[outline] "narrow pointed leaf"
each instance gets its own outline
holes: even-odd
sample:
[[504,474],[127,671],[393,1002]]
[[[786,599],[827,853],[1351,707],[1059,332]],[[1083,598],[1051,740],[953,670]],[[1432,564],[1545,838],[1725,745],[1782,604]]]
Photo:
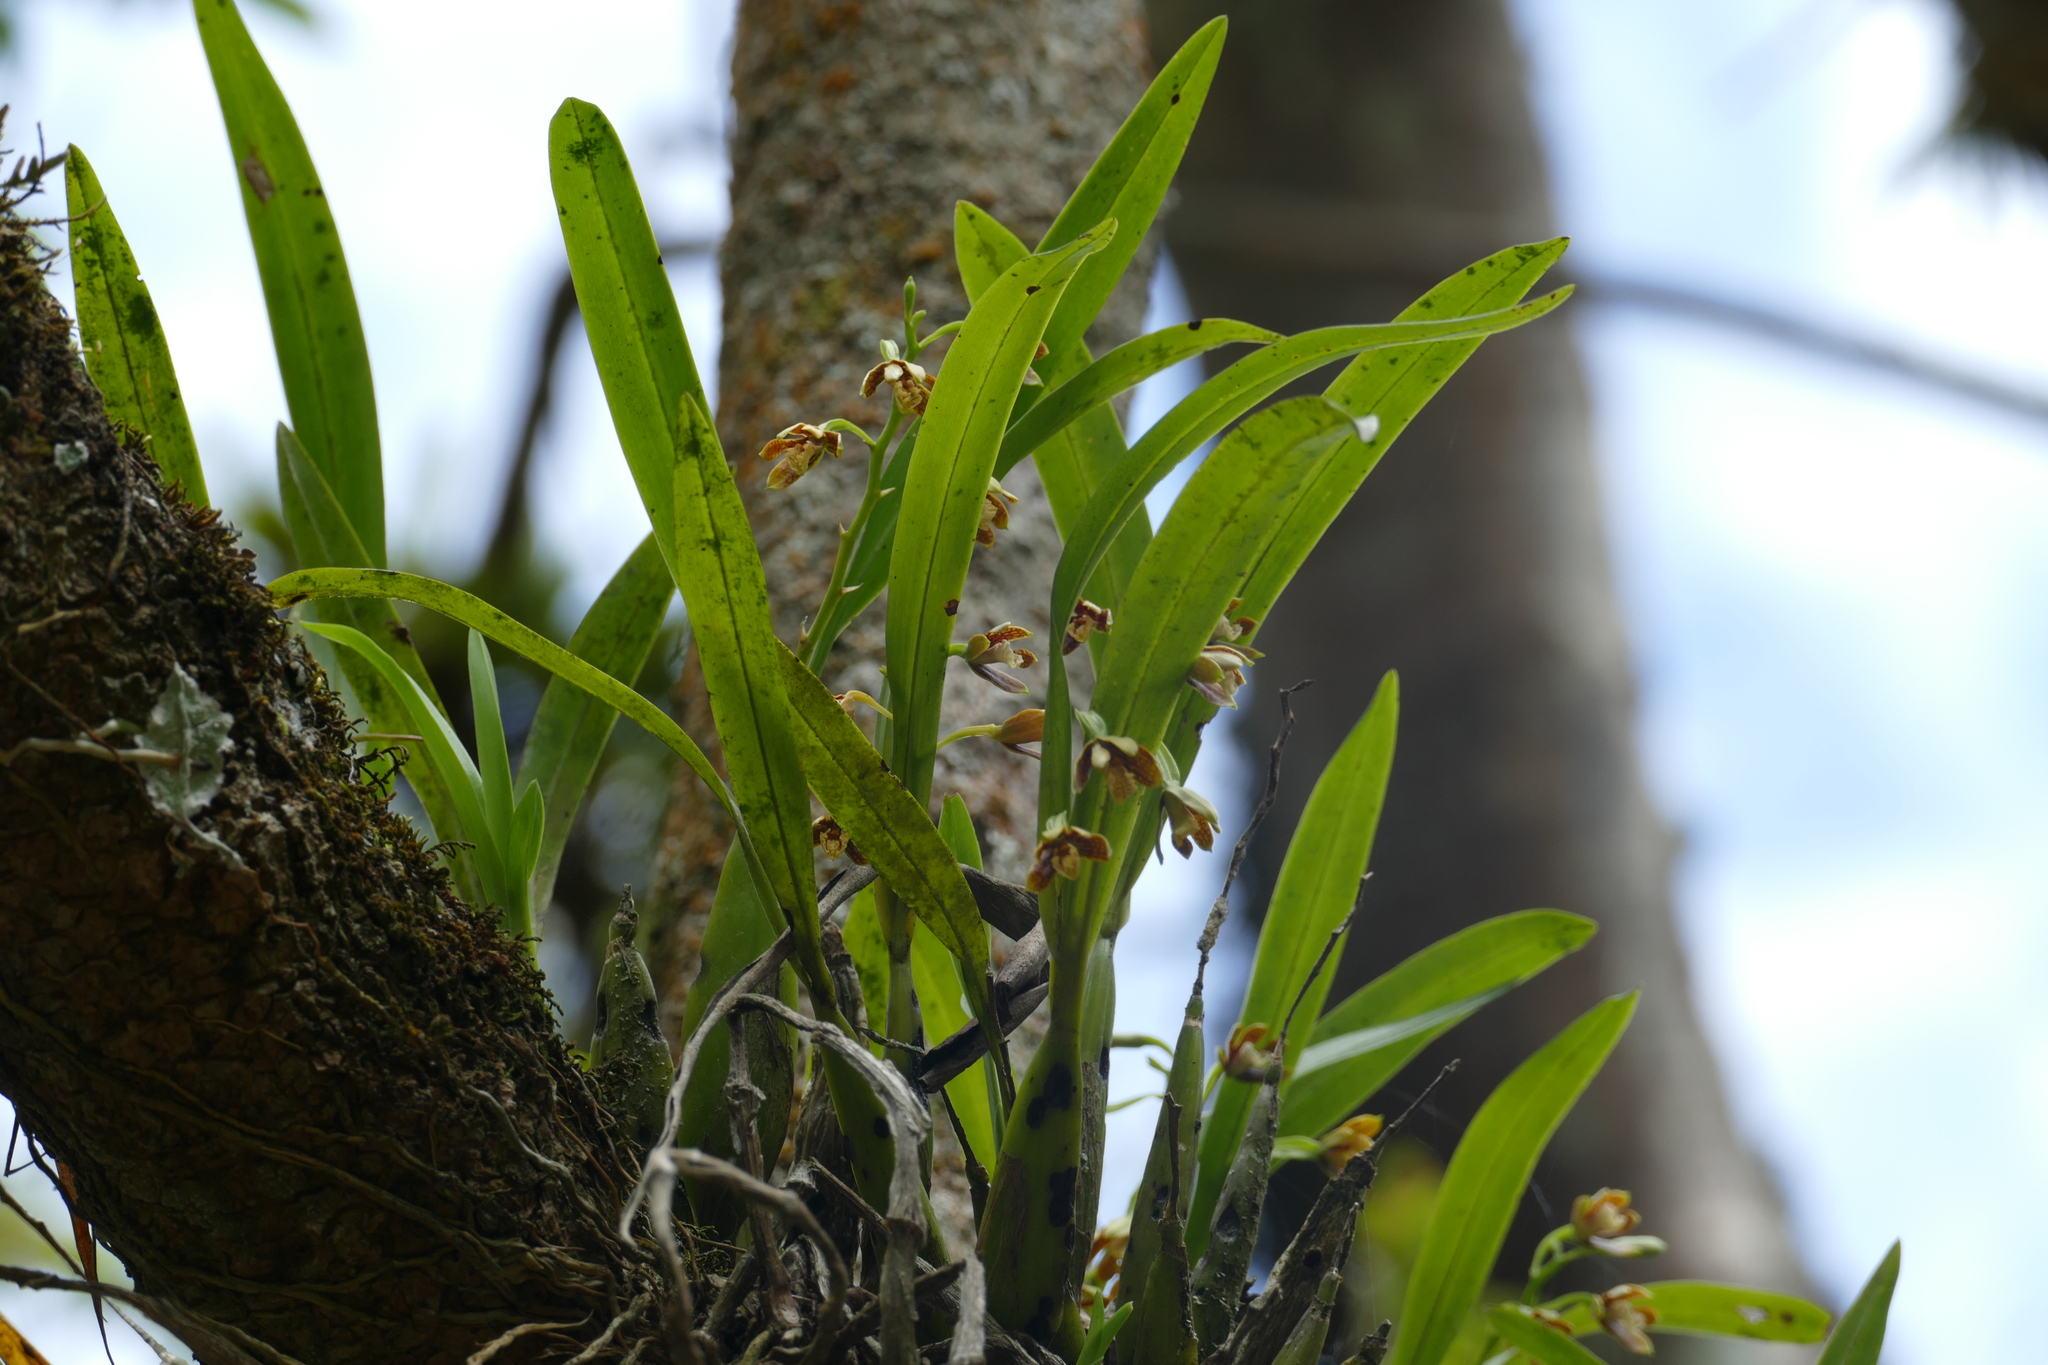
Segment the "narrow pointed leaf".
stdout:
[[[551,676],[524,744],[519,778],[538,782],[545,799],[546,819],[532,883],[534,906],[544,912],[549,903],[566,841],[617,720],[617,710],[564,679]],[[630,685],[646,666],[674,593],[673,582],[651,535],[626,559],[579,624],[567,648],[598,670]]]
[[373,382],[362,325],[333,214],[294,117],[231,0],[193,0],[199,31],[217,93],[270,320],[273,341],[293,428],[333,492],[366,551],[365,565],[382,568],[386,561],[384,503],[379,436]]
[[1289,1080],[1283,1096],[1282,1134],[1318,1136],[1349,1116],[1427,1044],[1494,994],[1528,979],[1587,942],[1597,928],[1590,920],[1556,911],[1535,910],[1494,918],[1464,929],[1411,956],[1342,1001],[1316,1024],[1304,1062],[1322,1047],[1406,1021],[1438,1018],[1425,1030],[1358,1055],[1335,1057],[1312,1068],[1301,1066]]
[[[919,801],[883,763],[880,755],[821,681],[785,648],[780,654],[797,737],[812,788],[896,896],[903,900],[965,969],[961,976],[976,1016],[992,1046],[1000,1050],[1002,1035],[990,985],[987,933],[960,865]],[[941,1038],[952,1030],[939,1024],[928,1035]]]
[[[1442,339],[1482,337],[1528,323],[1555,308],[1569,293],[1568,287],[1523,305],[1460,318],[1316,329],[1261,348],[1212,377],[1155,423],[1114,469],[1108,470],[1068,537],[1055,577],[1054,612],[1060,620],[1117,534],[1142,509],[1146,497],[1180,462],[1228,425],[1291,381],[1360,351],[1409,346]],[[1370,414],[1354,407],[1344,408],[1356,418]]]
[[[1092,705],[1112,735],[1127,736],[1156,752],[1188,688],[1186,678],[1276,516],[1309,470],[1333,442],[1354,436],[1351,419],[1318,397],[1286,400],[1244,424],[1197,470],[1144,554],[1131,593],[1101,658]],[[1072,806],[1075,825],[1107,834],[1115,855],[1128,855],[1127,838],[1145,802],[1131,801],[1105,811],[1105,783],[1093,782],[1075,799],[1071,791],[1071,716],[1060,653],[1048,650],[1052,686],[1048,699],[1040,790],[1041,820]],[[1118,872],[1113,865],[1090,864],[1078,883],[1090,907],[1072,931],[1086,936],[1090,919],[1098,928]]]
[[[1118,465],[1128,450],[1114,411],[1100,404],[1086,409],[1037,444],[1032,456],[1061,536],[1069,535],[1099,483],[1102,472]],[[955,224],[956,254],[970,299],[977,299],[1005,271],[1030,254],[1028,248],[1009,229],[976,205],[963,201],[957,205]],[[1121,600],[1151,535],[1144,518],[1134,518],[1113,542],[1087,584],[1093,600],[1112,606]],[[1054,346],[1033,366],[1049,384],[1062,389],[1094,362],[1084,343],[1077,337]],[[1011,418],[1012,426],[1026,418],[1046,390],[1028,386],[1018,394]],[[1009,468],[998,455],[998,475]],[[1091,653],[1099,652],[1099,642],[1091,641]]]
[[1886,1332],[1888,1313],[1900,1269],[1901,1246],[1895,1242],[1850,1307],[1845,1311],[1815,1365],[1878,1365]]
[[209,502],[206,484],[162,325],[131,249],[86,155],[75,144],[68,149],[65,168],[70,251],[80,349],[90,375],[105,400],[107,416],[148,435],[147,451],[161,469],[165,484],[182,484],[187,501],[199,506]]
[[1222,50],[1228,22],[1219,17],[1200,27],[1161,70],[1051,225],[1037,249],[1045,253],[1074,242],[1098,223],[1112,218],[1124,226],[1118,238],[1082,266],[1046,329],[1046,343],[1054,352],[1080,342],[1133,258],[1159,210],[1206,99]]
[[888,581],[887,656],[895,722],[891,728],[892,767],[914,795],[927,798],[936,750],[938,717],[950,644],[958,615],[973,608],[961,601],[980,516],[1001,435],[1053,307],[1081,262],[1114,239],[1117,224],[1110,220],[1050,254],[1029,257],[1009,269],[978,299],[953,343],[923,419],[918,443],[905,479]]
[[[1658,1334],[1708,1335],[1803,1343],[1823,1340],[1830,1318],[1827,1310],[1797,1297],[1754,1288],[1703,1281],[1652,1281],[1641,1284],[1652,1296],[1640,1304],[1655,1316],[1648,1329]],[[1581,1300],[1561,1311],[1576,1333],[1586,1335],[1602,1331],[1591,1307]]]
[[1492,1308],[1487,1317],[1487,1325],[1500,1339],[1542,1365],[1602,1365],[1600,1358],[1579,1344],[1569,1335],[1534,1317],[1520,1305],[1504,1303]]
[[565,100],[550,123],[549,137],[551,181],[580,311],[618,437],[666,560],[675,560],[672,479],[681,399],[688,395],[702,412],[710,410],[654,235],[626,154],[611,123],[596,106],[574,98]]
[[[1375,837],[1393,760],[1399,711],[1398,679],[1390,672],[1382,678],[1376,696],[1319,777],[1297,825],[1269,903],[1238,1022],[1279,1029],[1298,996],[1302,999],[1287,1041],[1287,1062],[1291,1071],[1300,1058],[1328,991],[1329,969],[1302,993],[1310,970],[1329,937],[1355,905]],[[1252,1097],[1244,1085],[1220,1089],[1202,1133],[1201,1171],[1191,1229],[1202,1230],[1243,1132]],[[1333,956],[1341,961],[1341,943]]]
[[1198,319],[1141,336],[1111,351],[1050,392],[1013,423],[1005,436],[994,470],[999,478],[1058,432],[1091,411],[1173,365],[1225,345],[1250,342],[1273,343],[1283,340],[1279,334],[1245,323],[1223,318]]
[[[1324,395],[1348,411],[1376,416],[1379,425],[1372,440],[1333,452],[1330,460],[1310,479],[1245,586],[1243,610],[1255,619],[1263,619],[1312,549],[1404,427],[1480,345],[1484,337],[1468,337],[1419,346],[1370,350],[1354,359],[1326,390]],[[1403,324],[1512,308],[1563,253],[1569,240],[1561,238],[1545,243],[1512,248],[1489,257],[1448,278],[1401,313],[1395,322]]]
[[467,642],[467,664],[476,737],[476,761],[482,780],[487,827],[494,840],[503,844],[510,837],[513,800],[509,759],[498,700],[495,666],[483,635],[471,627]]
[[482,778],[447,721],[390,654],[368,635],[345,625],[301,621],[301,628],[342,645],[366,662],[402,702],[407,723],[420,734],[427,761],[441,777],[455,815],[450,828],[437,828],[437,835],[444,840],[461,839],[481,846],[488,838]]
[[1535,1165],[1556,1129],[1619,1040],[1633,1012],[1637,997],[1632,994],[1603,1001],[1559,1034],[1501,1083],[1473,1118],[1449,1163],[1411,1272],[1390,1365],[1437,1365],[1465,1324],[1484,1287]]
[[725,811],[736,821],[740,846],[751,861],[756,857],[740,808],[700,747],[667,715],[625,683],[600,670],[487,603],[451,585],[420,576],[392,571],[329,567],[296,571],[271,582],[268,589],[281,608],[316,599],[350,597],[413,601],[476,629],[634,720],[678,754],[705,783]]
[[715,720],[737,801],[745,813],[775,895],[797,934],[799,966],[825,999],[830,995],[819,947],[809,839],[809,806],[781,692],[764,577],[745,510],[707,414],[709,409],[632,171],[614,129],[596,106],[570,98],[560,108],[550,125],[550,157],[555,196],[578,299],[615,427],[661,549],[689,611]]

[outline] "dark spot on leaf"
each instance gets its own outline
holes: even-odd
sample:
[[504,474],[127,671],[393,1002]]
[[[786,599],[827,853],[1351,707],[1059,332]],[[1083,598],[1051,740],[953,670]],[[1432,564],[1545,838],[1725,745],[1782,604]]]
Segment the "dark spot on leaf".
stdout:
[[885,1118],[878,1116],[873,1120],[873,1128],[875,1136],[879,1139],[887,1139],[889,1135],[889,1128]]
[[1036,1130],[1041,1126],[1046,1112],[1046,1102],[1044,1096],[1040,1095],[1032,1099],[1027,1106],[1026,1115],[1027,1126],[1031,1129]]
[[1110,1072],[1111,1054],[1109,1046],[1105,1043],[1100,1052],[1098,1060],[1098,1071],[1101,1078],[1106,1082]]
[[597,1018],[594,1031],[593,1040],[602,1039],[605,1035],[609,1020],[609,999],[600,993],[598,1000]]
[[661,1036],[657,1017],[656,1002],[651,997],[643,1002],[641,1013],[641,1025],[650,1034],[656,1037]]
[[1464,273],[1468,276],[1475,274],[1477,267],[1476,266],[1468,266]]
[[597,138],[587,138],[570,143],[565,149],[570,158],[579,164],[588,165],[604,150],[602,140]]
[[1199,330],[1203,323],[1204,319],[1196,319],[1191,321],[1187,325],[1189,330],[1194,331]]
[[1025,292],[1028,296],[1040,291],[1041,286],[1035,285],[1027,286]]
[[956,616],[960,605],[959,599],[949,599],[946,603],[943,609],[946,616],[951,617]]
[[1048,1217],[1053,1226],[1071,1228],[1074,1218],[1075,1197],[1078,1181],[1078,1166],[1071,1166],[1051,1175],[1049,1182]]
[[127,305],[126,329],[130,334],[140,337],[153,337],[157,333],[159,325],[157,314],[148,298],[139,294],[130,299]]
[[1075,1086],[1073,1075],[1063,1062],[1052,1067],[1042,1094],[1049,1108],[1063,1110],[1070,1108],[1074,1100]]
[[1170,98],[1170,105],[1177,105],[1181,97],[1179,93],[1175,93]]

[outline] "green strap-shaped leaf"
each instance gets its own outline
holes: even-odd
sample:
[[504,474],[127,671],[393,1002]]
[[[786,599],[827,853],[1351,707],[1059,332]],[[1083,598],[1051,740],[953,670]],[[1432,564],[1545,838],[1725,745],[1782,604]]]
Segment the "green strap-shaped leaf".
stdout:
[[[1325,395],[1348,411],[1376,416],[1379,428],[1371,441],[1335,451],[1328,463],[1310,479],[1245,586],[1243,612],[1262,620],[1306,557],[1397,436],[1482,342],[1484,337],[1437,341],[1424,346],[1367,351],[1352,362],[1325,390]],[[1569,240],[1561,238],[1545,243],[1511,248],[1484,259],[1439,284],[1398,316],[1397,324],[1481,313],[1516,305],[1565,250]]]
[[1225,345],[1250,342],[1273,343],[1283,339],[1275,332],[1231,319],[1207,318],[1145,334],[1112,350],[1048,393],[1008,428],[994,469],[998,479],[1066,426],[1177,363]]
[[736,821],[740,846],[762,886],[768,885],[739,805],[702,750],[671,718],[625,683],[605,673],[491,605],[458,588],[426,577],[393,571],[328,567],[296,571],[271,582],[268,590],[281,608],[320,598],[354,597],[405,600],[429,607],[511,649],[629,717],[677,753],[704,782],[726,813]]
[[[303,561],[321,565],[363,565],[368,556],[332,490],[292,431],[281,422],[276,433],[276,466],[283,513],[294,547]],[[389,601],[347,600],[321,603],[317,610],[323,620],[349,626],[376,640],[439,712],[446,710],[394,606]],[[374,733],[412,733],[406,694],[391,689],[378,671],[352,651],[344,651],[337,661]],[[425,764],[410,769],[407,774],[439,839],[457,838],[460,818],[437,765]],[[450,864],[460,894],[475,901],[486,894],[472,862],[458,859]]]
[[660,545],[689,613],[717,729],[736,797],[759,846],[776,897],[792,920],[803,974],[822,991],[826,989],[812,886],[808,802],[781,688],[763,571],[743,504],[709,419],[706,399],[630,166],[615,131],[597,107],[572,98],[563,104],[549,127],[551,172],[572,275],[614,425]]
[[188,502],[206,506],[208,494],[199,457],[160,320],[131,249],[86,155],[74,144],[67,151],[65,171],[75,309],[82,353],[89,373],[104,399],[107,415],[148,435],[148,452],[158,464],[166,484],[181,484]]
[[[532,885],[533,902],[539,910],[548,906],[566,841],[617,720],[618,712],[568,681],[551,676],[525,742],[519,772],[520,782],[537,781],[545,801],[546,818]],[[569,651],[600,671],[631,684],[646,665],[674,592],[672,579],[651,535],[628,558],[588,610],[569,643]]]
[[[1069,535],[1056,575],[1053,603],[1060,621],[1119,530],[1143,508],[1145,498],[1179,463],[1235,419],[1291,381],[1325,365],[1366,350],[1409,346],[1442,339],[1481,337],[1522,325],[1550,311],[1570,293],[1566,288],[1524,305],[1467,317],[1319,329],[1290,337],[1254,352],[1205,382],[1152,426],[1116,467],[1103,473],[1101,483]],[[1369,410],[1344,406],[1354,417],[1366,417]]]
[[746,511],[707,414],[686,394],[672,480],[674,553],[670,563],[688,610],[720,741],[737,798],[766,854],[771,882],[794,923],[801,957],[814,957],[822,981],[810,831],[810,805],[781,676],[782,645],[774,637],[764,573]]
[[1520,1304],[1502,1303],[1494,1306],[1487,1315],[1487,1325],[1501,1340],[1543,1365],[1602,1365],[1601,1359],[1575,1341],[1573,1337],[1536,1318]]
[[966,966],[962,978],[975,1013],[995,1052],[1000,1053],[1002,1036],[990,984],[987,934],[971,891],[955,857],[919,801],[883,763],[880,755],[822,682],[792,652],[781,649],[783,679],[811,787],[895,895],[904,900],[951,954]]
[[1411,1273],[1390,1365],[1434,1365],[1443,1357],[1476,1304],[1537,1161],[1557,1127],[1617,1043],[1635,1008],[1636,994],[1604,1000],[1564,1030],[1501,1083],[1471,1121],[1447,1169]]
[[531,804],[515,802],[507,744],[499,704],[495,665],[484,636],[473,628],[468,632],[467,659],[476,745],[476,762],[482,785],[485,826],[477,855],[507,934],[517,940],[530,941],[536,932],[530,893],[531,864],[527,856],[530,844],[537,848],[540,814],[537,789],[529,785]]
[[1888,1312],[1900,1269],[1901,1245],[1895,1242],[1837,1325],[1815,1365],[1878,1365],[1886,1332]]
[[[985,1168],[992,1165],[1001,1141],[1002,1086],[996,1057],[986,1054],[976,1068],[948,1083],[947,1089],[973,1149]],[[965,1026],[970,1011],[956,1003],[965,997],[965,965],[956,958],[946,959],[943,972],[934,972],[927,959],[945,956],[927,951],[937,944],[913,937],[913,966],[921,1003],[936,999],[954,1002],[946,1024],[928,1023],[927,1038],[947,1037]],[[938,827],[950,853],[962,865],[978,871],[985,869],[981,847],[968,807],[962,797],[954,792],[943,799]],[[933,1006],[926,1002],[926,1020],[938,1019]],[[985,927],[981,935],[986,943],[990,933]]]
[[[1399,710],[1398,679],[1388,672],[1372,702],[1323,771],[1301,815],[1269,903],[1239,1019],[1240,1024],[1262,1023],[1277,1031],[1292,1008],[1296,1019],[1287,1041],[1287,1064],[1297,1064],[1328,991],[1328,971],[1302,992],[1310,970],[1329,937],[1354,906],[1370,855],[1392,766]],[[1199,1256],[1217,1195],[1241,1139],[1253,1096],[1250,1086],[1224,1086],[1202,1128],[1200,1170],[1194,1214],[1190,1221],[1190,1247]]]
[[[419,733],[428,761],[448,793],[455,818],[449,827],[437,827],[436,834],[445,841],[459,839],[476,845],[487,856],[476,859],[479,871],[487,873],[489,832],[481,775],[445,718],[387,651],[366,634],[346,625],[301,621],[301,628],[342,645],[368,664],[401,701],[407,721]],[[487,874],[484,879],[486,895],[500,896],[502,891]]]
[[364,564],[380,568],[387,561],[380,445],[373,384],[365,339],[336,224],[310,155],[283,95],[251,39],[232,0],[193,0],[197,22],[220,105],[271,324],[274,346],[293,427],[338,500],[366,550]]
[[1112,218],[1124,226],[1119,238],[1082,266],[1046,329],[1045,343],[1055,352],[1079,343],[1135,255],[1163,201],[1202,108],[1221,54],[1228,23],[1218,17],[1197,30],[1160,72],[1079,185],[1040,243],[1039,251],[1048,252],[1078,240],[1098,223]]
[[[1704,1281],[1677,1280],[1642,1283],[1651,1296],[1640,1305],[1654,1316],[1648,1327],[1652,1333],[1723,1336],[1801,1343],[1821,1341],[1826,1332],[1830,1316],[1824,1308],[1799,1298],[1771,1291]],[[1602,1330],[1592,1308],[1581,1298],[1560,1310],[1575,1332],[1585,1336]]]
[[[1102,471],[1117,466],[1128,450],[1113,410],[1097,404],[1035,444],[1034,461],[1057,526],[1067,536],[1096,489]],[[970,299],[977,299],[1006,270],[1030,254],[1021,240],[979,207],[963,201],[957,205],[955,228],[956,254]],[[1111,544],[1087,589],[1096,602],[1112,605],[1120,601],[1151,534],[1146,520],[1136,517]],[[1033,366],[1047,383],[1061,388],[1093,364],[1085,344],[1078,338],[1063,343]],[[1045,389],[1029,386],[1019,393],[1011,418],[1012,426],[1028,417]],[[1091,640],[1091,654],[1099,655],[1100,642]],[[999,455],[998,474],[1006,471]]]
[[1411,1017],[1336,1036],[1310,1046],[1301,1053],[1299,1062],[1292,1072],[1292,1078],[1311,1075],[1424,1034],[1440,1032],[1444,1027],[1462,1020],[1505,993],[1507,987],[1498,987]]
[[1521,983],[1583,945],[1597,929],[1592,921],[1555,910],[1533,910],[1490,919],[1455,933],[1415,954],[1352,994],[1317,1022],[1304,1058],[1328,1044],[1401,1021],[1426,1018],[1444,1009],[1452,1013],[1426,1030],[1368,1052],[1315,1067],[1298,1067],[1284,1090],[1281,1133],[1314,1136],[1325,1132],[1351,1114],[1434,1038],[1496,993]]
[[[1285,401],[1245,422],[1197,470],[1144,554],[1128,598],[1101,657],[1092,706],[1111,733],[1156,751],[1187,689],[1186,676],[1240,584],[1246,569],[1306,473],[1336,441],[1355,438],[1352,419],[1319,397]],[[1040,790],[1041,820],[1072,806],[1076,825],[1108,834],[1114,855],[1121,856],[1143,802],[1129,801],[1105,811],[1105,783],[1095,782],[1070,802],[1071,720],[1060,653],[1049,649],[1052,685],[1048,701]],[[1090,906],[1085,918],[1098,926],[1117,874],[1114,865],[1090,864],[1079,882]]]
[[891,728],[892,767],[919,800],[928,798],[949,646],[958,614],[973,609],[961,602],[975,534],[1001,436],[1048,319],[1066,284],[1088,255],[1114,239],[1117,224],[1109,220],[1053,253],[1025,258],[1009,269],[979,298],[954,341],[922,422],[919,439],[904,483],[890,568],[886,639],[894,723]]
[[710,411],[654,235],[626,154],[611,124],[597,106],[573,98],[564,101],[550,123],[549,137],[551,181],[581,314],[617,434],[665,558],[674,563],[672,478],[680,402],[687,394],[702,411]]

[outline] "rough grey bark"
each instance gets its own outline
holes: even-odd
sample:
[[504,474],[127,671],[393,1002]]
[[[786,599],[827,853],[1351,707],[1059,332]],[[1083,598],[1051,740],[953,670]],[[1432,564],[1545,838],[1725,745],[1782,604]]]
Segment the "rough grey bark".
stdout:
[[[582,1073],[561,1045],[534,965],[489,919],[461,905],[411,829],[359,775],[352,729],[319,671],[274,613],[231,529],[164,491],[153,464],[108,425],[18,219],[0,216],[0,1083],[30,1136],[76,1174],[79,1208],[168,1322],[210,1362],[460,1361],[510,1326],[538,1320],[566,1324],[552,1341],[592,1339],[619,1305],[654,1283],[649,1260],[610,1229],[630,1177]],[[178,669],[231,718],[217,795],[186,816],[153,801],[140,766],[28,741],[73,741],[111,718],[144,725]]]
[[[1363,917],[1335,989],[1343,993],[1435,939],[1482,918],[1542,904],[1589,915],[1602,926],[1590,947],[1488,1010],[1418,1062],[1418,1077],[1455,1054],[1466,1062],[1442,1093],[1432,1142],[1445,1153],[1484,1095],[1539,1043],[1604,994],[1644,987],[1643,1005],[1621,1050],[1553,1146],[1520,1221],[1502,1265],[1525,1261],[1532,1237],[1561,1221],[1571,1196],[1603,1185],[1630,1188],[1674,1253],[1655,1273],[1695,1273],[1792,1286],[1801,1282],[1772,1181],[1735,1135],[1715,1062],[1696,1019],[1667,886],[1673,842],[1645,793],[1633,739],[1634,687],[1602,526],[1583,375],[1564,319],[1491,339],[1403,438],[1304,568],[1302,582],[1262,629],[1259,701],[1249,709],[1248,743],[1271,732],[1274,686],[1314,676],[1290,750],[1279,806],[1256,855],[1272,871],[1312,782],[1389,667],[1403,675],[1399,749]],[[1196,314],[1233,316],[1284,330],[1387,318],[1453,270],[1502,246],[1555,233],[1521,54],[1500,0],[1411,5],[1378,0],[1290,0],[1237,6],[1220,74],[1183,169],[1166,238]],[[1216,8],[1212,0],[1150,0],[1156,54],[1167,52]]]
[[[838,532],[860,502],[864,455],[824,463],[787,492],[768,491],[756,450],[788,424],[845,416],[877,431],[887,415],[882,401],[859,398],[860,379],[878,359],[877,339],[900,336],[903,280],[915,275],[927,330],[965,315],[966,302],[953,261],[953,205],[968,198],[1035,242],[1145,87],[1145,35],[1137,0],[847,0],[742,0],[733,55],[732,221],[722,256],[724,346],[720,357],[719,424],[762,546],[780,635],[793,642],[828,584]],[[1047,639],[1046,602],[1060,543],[1035,474],[1023,466],[1004,482],[1021,500],[995,547],[978,552],[960,620],[968,631],[1011,620]],[[674,918],[659,960],[667,1009],[677,1011],[729,834],[692,782],[676,785],[663,841],[661,897]],[[1037,777],[1029,762],[990,743],[968,742],[942,752],[934,790],[965,796],[997,871],[1017,881],[1029,848]],[[879,603],[843,637],[825,678],[834,689],[879,692],[883,608]],[[997,721],[1029,702],[968,681],[950,690],[946,727]],[[1143,313],[1147,253],[1098,323],[1097,347],[1133,335]],[[679,690],[686,709],[704,710],[693,665]],[[694,715],[693,734],[709,735],[708,714]]]

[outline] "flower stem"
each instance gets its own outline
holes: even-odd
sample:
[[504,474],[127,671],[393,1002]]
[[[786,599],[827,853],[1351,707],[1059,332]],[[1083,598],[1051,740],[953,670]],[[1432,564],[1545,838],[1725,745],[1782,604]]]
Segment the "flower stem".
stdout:
[[[872,513],[882,494],[881,479],[892,448],[901,431],[907,429],[900,409],[892,405],[888,421],[881,435],[869,443],[867,480],[863,498],[852,522],[841,534],[831,577],[816,618],[821,625],[831,614],[843,594],[853,555]],[[804,646],[805,664],[815,674],[820,674],[825,661],[840,632],[834,629],[807,641]]]

